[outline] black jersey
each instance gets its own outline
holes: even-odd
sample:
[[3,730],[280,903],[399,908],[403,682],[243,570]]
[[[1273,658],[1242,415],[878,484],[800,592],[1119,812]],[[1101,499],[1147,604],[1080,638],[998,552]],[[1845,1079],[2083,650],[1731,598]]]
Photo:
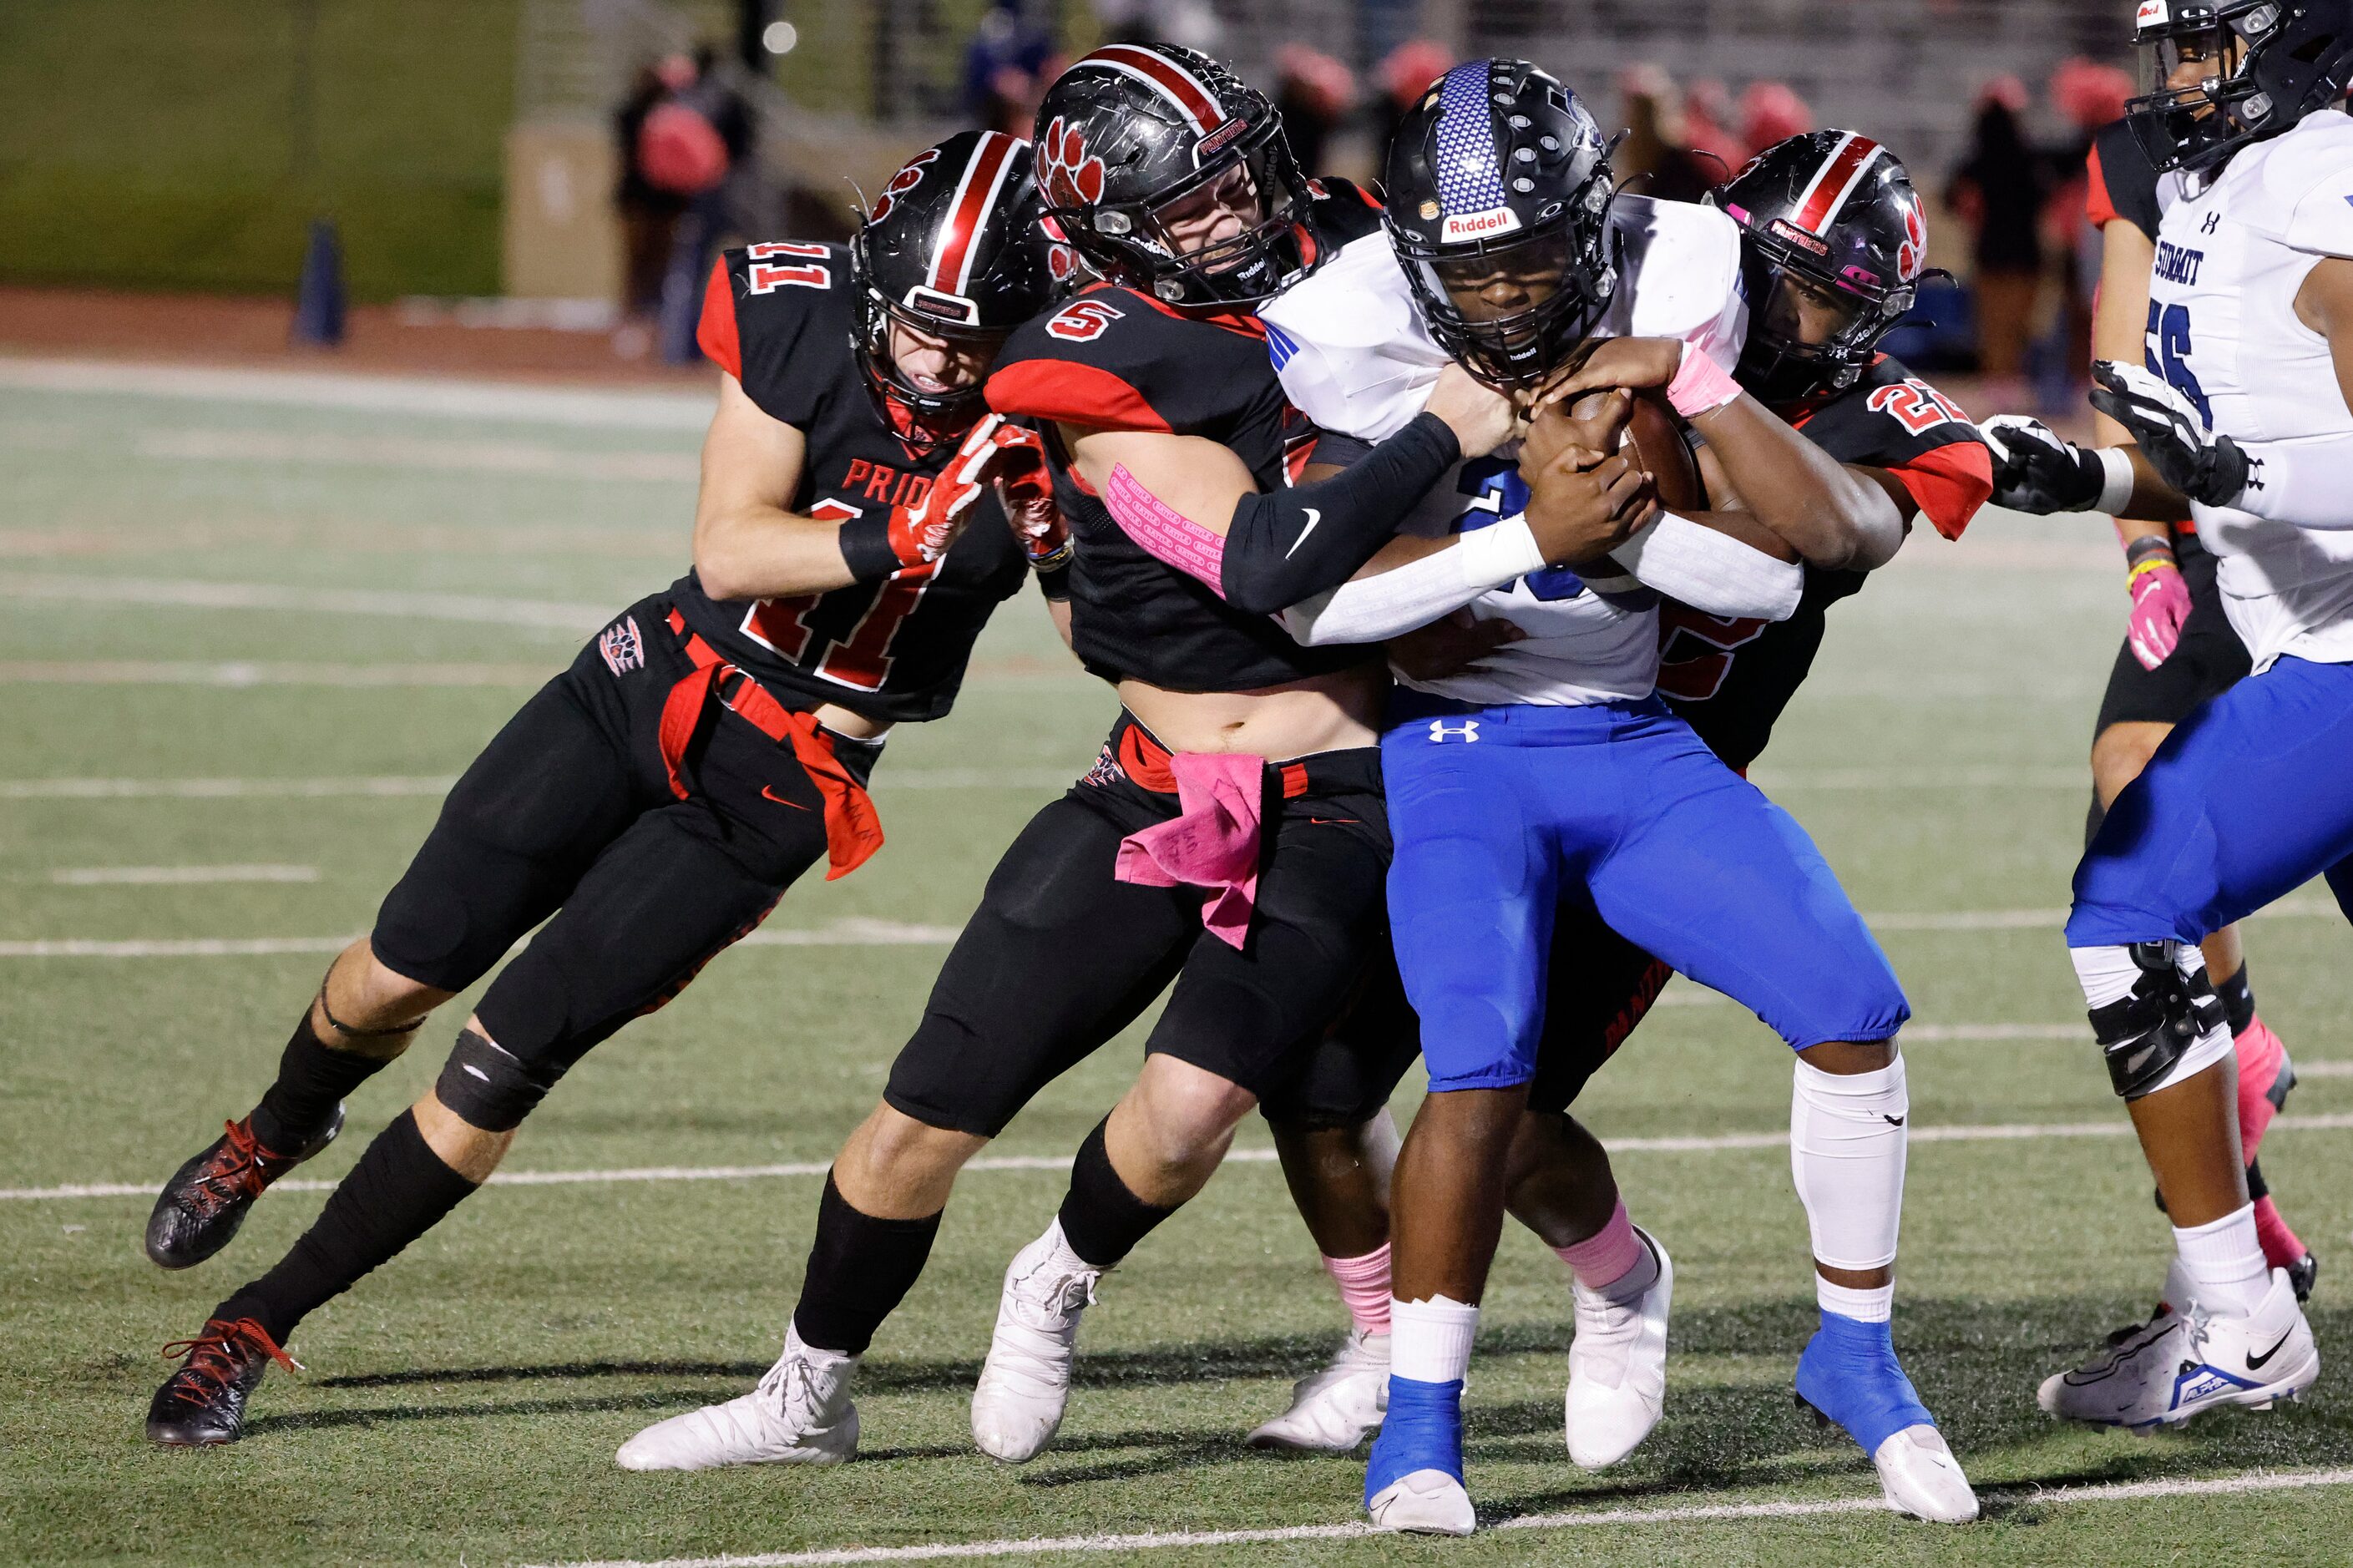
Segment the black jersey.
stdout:
[[[1865,573],[1807,567],[1800,604],[1790,618],[1778,622],[1710,616],[1671,602],[1662,607],[1662,663],[1657,689],[1725,763],[1744,772],[1764,749],[1777,721],[1810,670],[1825,632],[1828,607],[1862,588]],[[1926,521],[1946,539],[1957,539],[1992,492],[1991,455],[1957,404],[1883,355],[1852,387],[1807,407],[1784,411],[1801,432],[1840,462],[1889,470],[1906,488]]]
[[2125,121],[2116,121],[2095,133],[2087,163],[2087,219],[2097,228],[2119,219],[2130,222],[2154,242],[2161,221],[2160,175]]
[[[975,641],[995,606],[1018,590],[1028,568],[994,494],[976,502],[970,522],[941,561],[824,593],[757,600],[713,600],[691,573],[673,588],[676,605],[695,631],[785,700],[837,703],[877,721],[931,720],[949,711]],[[734,376],[762,411],[805,434],[803,473],[788,510],[821,519],[844,519],[919,502],[955,450],[952,443],[924,452],[906,446],[866,384],[852,352],[853,306],[847,249],[832,245],[770,243],[724,252],[711,274],[697,337],[705,354]]]
[[[1135,678],[1175,691],[1235,691],[1272,686],[1366,663],[1372,651],[1362,647],[1309,648],[1297,644],[1274,618],[1238,612],[1204,582],[1157,559],[1132,541],[1062,454],[1054,425],[1198,436],[1227,447],[1247,466],[1261,492],[1293,482],[1316,434],[1284,396],[1269,355],[1263,326],[1254,315],[1177,310],[1134,289],[1100,282],[1013,334],[987,385],[991,407],[1031,417],[1048,426],[1059,501],[1076,546],[1070,581],[1073,649],[1091,671],[1109,680]],[[1379,209],[1345,181],[1318,182],[1307,219],[1309,260],[1377,229]]]

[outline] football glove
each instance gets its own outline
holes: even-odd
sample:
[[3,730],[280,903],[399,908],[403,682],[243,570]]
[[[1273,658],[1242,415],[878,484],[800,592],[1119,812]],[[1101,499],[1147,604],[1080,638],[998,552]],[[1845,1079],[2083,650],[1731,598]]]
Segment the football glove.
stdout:
[[2128,622],[2127,644],[2137,662],[2146,669],[2154,670],[2174,653],[2179,643],[2183,626],[2192,609],[2191,595],[2172,549],[2154,538],[2137,542],[2128,556],[2128,590],[2133,604]]
[[2094,510],[2106,485],[2106,470],[2097,452],[2066,441],[2038,418],[2022,415],[1999,415],[1983,421],[1977,429],[1995,458],[1993,504],[2035,515]]
[[888,539],[892,553],[901,569],[934,563],[946,553],[969,520],[970,509],[985,491],[1003,452],[994,438],[1004,424],[1003,416],[993,413],[983,417],[967,435],[956,453],[917,504],[894,507],[888,522]]
[[999,451],[992,479],[1011,527],[1034,571],[1050,572],[1067,563],[1071,549],[1068,526],[1055,502],[1042,440],[1037,430],[1008,424],[997,430],[993,439]]
[[2195,408],[2179,392],[2142,367],[2103,359],[2093,365],[2094,386],[2089,396],[2094,406],[2126,427],[2158,474],[2186,499],[2211,506],[2232,506],[2244,492],[2249,476],[2249,458],[2229,436],[2211,434]]

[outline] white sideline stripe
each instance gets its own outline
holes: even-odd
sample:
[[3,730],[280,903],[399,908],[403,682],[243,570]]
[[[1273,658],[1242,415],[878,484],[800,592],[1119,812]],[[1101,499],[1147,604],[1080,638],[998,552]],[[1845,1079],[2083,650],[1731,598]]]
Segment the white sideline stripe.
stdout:
[[51,882],[66,886],[128,885],[184,885],[222,883],[311,883],[321,879],[316,867],[291,865],[248,864],[243,865],[166,867],[109,867],[58,869],[50,872]]
[[537,687],[557,672],[561,666],[449,663],[372,664],[160,661],[49,661],[0,662],[0,685],[196,685],[238,689],[263,686],[313,686],[341,688]]
[[[649,1167],[567,1171],[496,1172],[490,1179],[492,1184],[539,1186],[740,1180],[821,1176],[831,1168],[829,1160],[752,1165]],[[1910,1135],[1915,1142],[2015,1142],[2053,1138],[2131,1136],[2133,1128],[2122,1114],[2098,1122],[1998,1124],[1915,1127]],[[1788,1144],[1784,1131],[1705,1136],[1613,1138],[1606,1141],[1612,1152],[1690,1153],[1776,1149]],[[152,1182],[72,1184],[34,1188],[0,1188],[0,1202],[154,1195],[156,1185]],[[983,1155],[967,1163],[967,1171],[1068,1171],[1070,1156]],[[2273,1122],[2269,1132],[2353,1131],[2353,1112],[2314,1116],[2283,1116]],[[1225,1157],[1227,1163],[1268,1163],[1278,1158],[1271,1146],[1232,1148]],[[290,1178],[273,1184],[273,1190],[324,1192],[338,1184],[323,1179]]]
[[[174,799],[399,797],[444,795],[456,782],[455,775],[426,776],[388,775],[301,779],[206,778],[175,779],[75,778],[0,780],[0,800],[166,798]],[[1068,786],[1082,770],[1075,767],[1024,770],[920,769],[881,770],[871,785],[874,790],[1060,789]]]
[[[0,941],[0,959],[116,959],[245,957],[339,952],[364,933],[304,937],[152,939],[40,939]],[[865,917],[848,917],[823,927],[772,929],[754,931],[734,945],[748,947],[864,946],[944,946],[954,942],[961,928],[899,922]]]
[[503,419],[575,427],[701,431],[708,426],[715,405],[712,391],[614,390],[550,387],[512,383],[254,368],[243,369],[0,355],[0,387],[20,390],[153,396],[474,419]]
[[[560,1568],[818,1568],[823,1565],[1064,1553],[1103,1553],[1364,1538],[1378,1534],[1368,1522],[1356,1522],[1208,1531],[1181,1531],[812,1550],[798,1552],[647,1560],[606,1560],[562,1564]],[[2292,1471],[2247,1471],[2230,1476],[2053,1488],[1991,1489],[1980,1495],[1989,1500],[2043,1507],[2177,1497],[2242,1494],[2353,1485],[2353,1468]],[[1494,1531],[1554,1531],[1584,1527],[1799,1519],[1885,1510],[1886,1504],[1877,1496],[1814,1500],[1588,1510],[1516,1517],[1489,1527]]]
[[0,574],[0,595],[14,598],[138,604],[216,609],[252,609],[385,616],[531,627],[582,635],[602,626],[612,616],[607,606],[484,595],[400,591],[372,591],[199,580],[20,574]]
[[2298,1078],[2337,1078],[2353,1077],[2353,1060],[2340,1059],[2325,1059],[2308,1060],[2291,1055],[2291,1059]]
[[[1866,914],[1862,917],[1873,931],[1918,931],[2010,930],[2037,929],[2057,931],[2064,927],[2070,911],[2063,908],[1880,913]],[[2255,912],[2253,919],[2343,917],[2334,900],[2290,897]]]
[[2089,770],[2083,767],[1995,767],[1977,766],[1945,769],[1875,769],[1864,768],[1810,770],[1763,768],[1753,771],[1749,777],[1763,789],[1812,789],[1840,791],[1894,789],[1907,791],[1939,788],[1992,789],[2001,788],[2089,790]]
[[1989,1042],[2041,1040],[2082,1040],[2089,1044],[2091,1033],[2088,1022],[2080,1021],[2070,1023],[2044,1024],[1906,1025],[1899,1037],[1905,1044],[1949,1042]]
[[646,451],[594,451],[516,442],[343,436],[223,429],[142,432],[132,447],[136,457],[165,460],[332,464],[452,472],[509,474],[592,482],[624,480],[691,485],[699,477],[700,462],[692,453]]

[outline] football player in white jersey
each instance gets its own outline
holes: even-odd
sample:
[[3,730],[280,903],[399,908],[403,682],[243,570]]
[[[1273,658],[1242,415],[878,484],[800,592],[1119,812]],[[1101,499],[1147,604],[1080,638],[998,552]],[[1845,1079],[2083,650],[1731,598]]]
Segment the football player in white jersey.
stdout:
[[2115,804],[2077,871],[2067,939],[2116,1089],[2125,1100],[2173,1225],[2178,1252],[2158,1312],[2041,1387],[2042,1407],[2065,1418],[2142,1429],[2178,1424],[2217,1405],[2268,1406],[2311,1385],[2320,1359],[2286,1271],[2266,1266],[2241,1159],[2232,1040],[2197,944],[2205,937],[2324,873],[2341,905],[2353,911],[2353,121],[2336,106],[2353,77],[2353,0],[2141,0],[2137,40],[2155,56],[2155,90],[2130,105],[2131,125],[2158,169],[2184,176],[2158,231],[2145,365],[2097,363],[2094,405],[2126,426],[2138,445],[2092,453],[2045,437],[2017,444],[2052,493],[2081,496],[2095,477],[2103,494],[2077,503],[2146,518],[2189,516],[2217,558],[2224,607],[2253,658],[2253,674],[2187,716]]
[[[1465,466],[1446,548],[1400,539],[1346,586],[1285,613],[1295,635],[1310,640],[1385,637],[1466,605],[1522,633],[1473,668],[1396,692],[1383,753],[1398,851],[1389,879],[1392,929],[1433,1081],[1396,1169],[1389,1405],[1366,1480],[1366,1507],[1381,1528],[1461,1534],[1476,1524],[1462,1475],[1461,1396],[1478,1309],[1503,1215],[1508,1158],[1535,1070],[1548,938],[1561,900],[1588,900],[1609,924],[1688,973],[1749,1004],[1799,1051],[1792,1163],[1811,1222],[1823,1323],[1799,1365],[1800,1396],[1845,1427],[1874,1459],[1891,1505],[1928,1519],[1959,1521],[1978,1511],[1966,1479],[1897,1362],[1887,1327],[1909,1106],[1894,1038],[1909,1011],[1883,956],[1802,830],[1716,759],[1652,692],[1659,654],[1652,589],[1747,602],[1738,614],[1789,614],[1799,584],[1794,568],[1743,544],[1726,552],[1705,521],[1666,517],[1572,572],[1531,552],[1525,516],[1543,503],[1518,478],[1599,461],[1626,414],[1623,402],[1577,422],[1540,415],[1519,463]],[[1319,426],[1370,440],[1404,423],[1449,358],[1503,385],[1545,385],[1547,398],[1658,386],[1706,440],[1731,485],[1787,554],[1871,566],[1901,543],[1905,519],[1886,492],[1843,468],[1741,392],[1728,375],[1745,339],[1736,226],[1707,209],[1612,195],[1599,129],[1559,82],[1524,62],[1488,59],[1454,68],[1406,119],[1388,153],[1388,255],[1363,240],[1261,312],[1290,395]],[[1657,1246],[1638,1237],[1625,1288],[1638,1297],[1671,1278]]]

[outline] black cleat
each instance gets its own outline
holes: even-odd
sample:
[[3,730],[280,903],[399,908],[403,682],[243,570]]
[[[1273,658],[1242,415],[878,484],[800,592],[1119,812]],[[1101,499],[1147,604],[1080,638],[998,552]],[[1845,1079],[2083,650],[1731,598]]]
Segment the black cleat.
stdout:
[[2286,1267],[2292,1289],[2299,1303],[2308,1300],[2316,1281],[2318,1265],[2316,1257],[2308,1251],[2298,1259]]
[[226,1124],[224,1136],[179,1168],[162,1189],[145,1230],[145,1249],[152,1261],[165,1269],[183,1269],[206,1260],[226,1247],[238,1231],[253,1202],[271,1182],[323,1149],[341,1131],[345,1116],[340,1103],[324,1131],[298,1152],[284,1154],[264,1147],[253,1137],[249,1118]]
[[221,1446],[243,1437],[245,1405],[272,1360],[292,1370],[302,1370],[252,1318],[234,1321],[209,1320],[197,1338],[164,1346],[164,1355],[185,1354],[181,1365],[160,1387],[151,1402],[144,1432],[149,1441],[164,1447]]

